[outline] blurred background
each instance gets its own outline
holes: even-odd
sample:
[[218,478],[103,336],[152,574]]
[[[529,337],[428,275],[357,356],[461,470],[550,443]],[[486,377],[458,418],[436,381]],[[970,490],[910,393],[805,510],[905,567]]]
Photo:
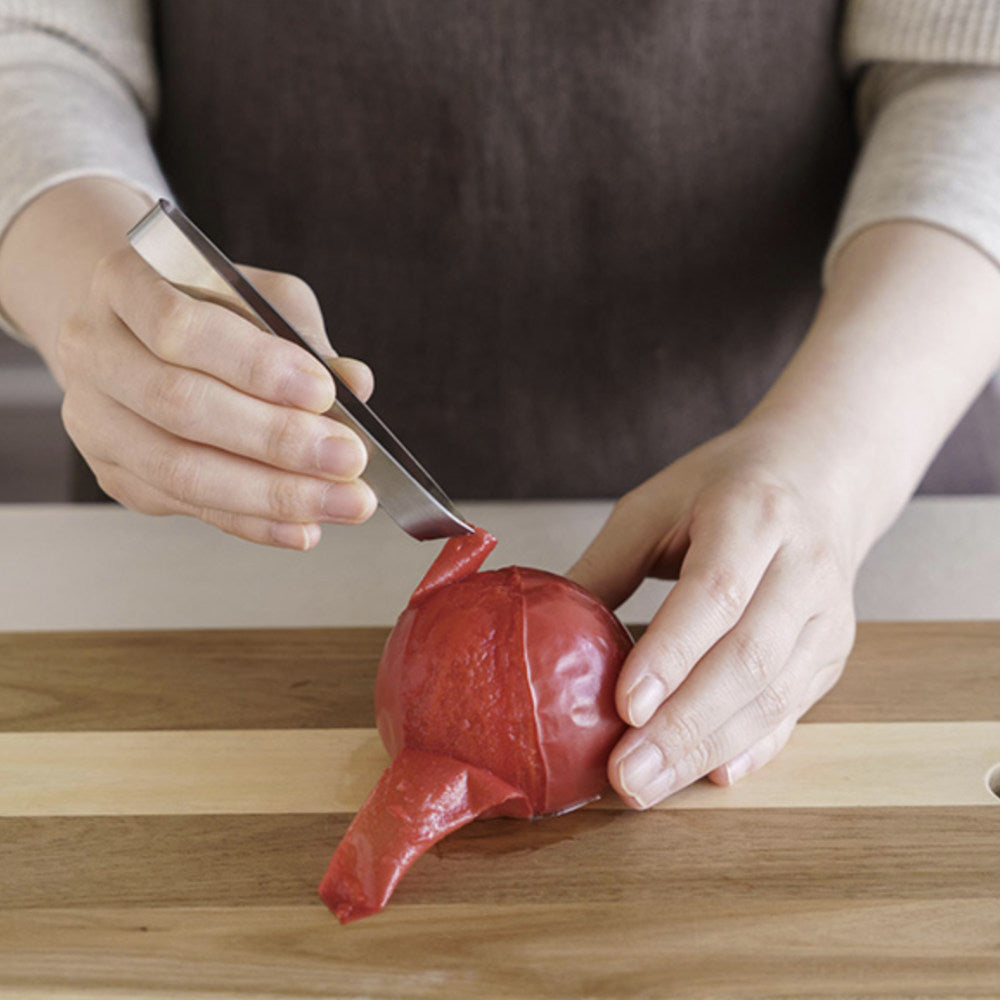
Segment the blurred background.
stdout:
[[[94,501],[104,498],[62,428],[59,412],[61,397],[60,389],[34,352],[0,332],[0,503]],[[1000,375],[992,381],[929,471],[922,485],[920,493],[981,495],[996,493],[1000,475]]]
[[34,352],[0,333],[0,502],[60,502],[71,500],[73,475],[72,447],[62,428],[59,413],[61,394],[58,386]]
[[[0,503],[92,501],[104,498],[63,430],[59,412],[62,392],[34,352],[0,332]],[[996,494],[996,483],[1000,481],[1000,376],[994,378],[929,471],[919,491],[925,494]]]

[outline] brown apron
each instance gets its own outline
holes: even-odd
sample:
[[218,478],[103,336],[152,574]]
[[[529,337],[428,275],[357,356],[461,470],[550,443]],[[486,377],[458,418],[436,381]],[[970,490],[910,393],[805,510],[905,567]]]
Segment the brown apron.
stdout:
[[377,377],[375,407],[452,495],[460,497],[609,497],[619,495],[702,441],[737,422],[762,395],[802,338],[817,303],[819,267],[855,153],[848,87],[837,66],[839,4],[826,0],[324,0],[167,0],[156,11],[163,103],[156,142],[169,178],[184,208],[237,260],[300,274],[317,290],[335,348],[371,363]]

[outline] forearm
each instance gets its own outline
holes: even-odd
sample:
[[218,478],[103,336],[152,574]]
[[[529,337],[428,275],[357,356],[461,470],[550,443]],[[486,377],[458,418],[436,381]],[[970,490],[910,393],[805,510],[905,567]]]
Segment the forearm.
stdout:
[[760,428],[790,449],[859,510],[856,545],[860,557],[897,516],[945,438],[1000,363],[1000,271],[983,253],[950,233],[920,223],[892,222],[871,227],[854,238],[837,257],[820,309],[806,340],[766,397],[747,420],[747,426]]
[[123,183],[103,178],[84,178],[57,185],[36,198],[13,221],[0,243],[0,307],[44,358],[58,380],[62,381],[56,348],[60,325],[86,295],[96,261],[125,245],[127,230],[150,208],[149,198]]

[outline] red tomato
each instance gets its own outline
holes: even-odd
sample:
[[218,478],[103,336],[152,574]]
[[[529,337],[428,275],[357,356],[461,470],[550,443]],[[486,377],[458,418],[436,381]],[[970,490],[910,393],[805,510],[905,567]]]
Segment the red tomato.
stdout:
[[319,891],[344,923],[383,907],[397,882],[417,856],[450,831],[480,815],[527,816],[567,811],[597,797],[605,786],[606,757],[625,728],[614,708],[614,688],[620,666],[633,641],[614,615],[592,595],[559,575],[515,566],[482,574],[476,572],[497,541],[479,529],[475,535],[449,540],[414,594],[389,637],[380,664],[375,693],[376,718],[381,738],[394,760],[345,835]]

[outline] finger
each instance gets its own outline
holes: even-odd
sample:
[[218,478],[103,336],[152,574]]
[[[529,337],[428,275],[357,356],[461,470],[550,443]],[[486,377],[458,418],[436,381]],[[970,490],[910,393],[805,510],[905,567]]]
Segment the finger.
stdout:
[[378,504],[369,486],[360,480],[338,483],[278,470],[257,462],[177,438],[107,397],[67,393],[63,420],[84,456],[128,468],[134,475],[179,503],[276,521],[296,523],[330,522],[353,524],[366,520]]
[[191,297],[175,288],[154,271],[130,249],[127,255],[114,255],[101,265],[95,277],[96,295],[105,297],[109,307],[154,355],[167,363],[204,372],[241,391],[272,403],[290,405],[322,414],[332,406],[335,396],[334,383],[324,365],[302,348],[266,332],[228,308]]
[[[733,784],[771,761],[785,746],[797,722],[797,718],[789,718],[756,743],[721,766],[708,773],[707,778],[717,784],[727,786]],[[834,687],[842,674],[846,660],[838,658],[830,662],[813,676],[805,700],[805,712]]]
[[[795,653],[780,678],[749,705],[741,709],[718,730],[676,756],[668,758],[654,740],[641,733],[627,733],[609,759],[609,780],[625,801],[636,808],[645,809],[702,777],[766,739],[769,734],[798,719],[810,706],[818,684],[821,695],[835,683],[840,671],[840,660],[817,664],[818,651],[815,646],[818,629]],[[775,754],[781,748],[776,745],[772,748]]]
[[657,557],[664,536],[670,537],[669,526],[677,521],[668,501],[657,504],[651,491],[637,490],[621,498],[614,506],[606,522],[576,562],[565,575],[600,599],[608,607],[614,609],[627,599],[649,573]]
[[355,395],[364,402],[368,401],[374,390],[374,376],[369,366],[360,360],[344,357],[331,357],[330,362],[331,366],[339,377],[344,381]]
[[731,786],[751,772],[760,768],[774,759],[787,743],[797,723],[797,718],[787,718],[773,731],[726,763],[710,771],[706,776],[710,781],[721,786]]
[[127,506],[131,509],[153,515],[185,514],[199,519],[239,538],[264,545],[303,551],[313,549],[321,539],[321,526],[315,523],[303,524],[274,521],[203,507],[196,507],[170,497],[146,483],[122,467],[98,462],[93,465],[99,485],[110,497],[128,497]]
[[367,462],[367,452],[358,436],[346,426],[326,417],[291,407],[277,405],[249,396],[202,372],[165,364],[148,351],[115,317],[111,321],[117,328],[113,348],[102,353],[93,377],[98,388],[150,422],[183,439],[205,444],[270,465],[296,472],[345,480],[358,478]]
[[336,353],[329,340],[319,301],[310,285],[296,275],[239,264],[238,269],[281,314],[314,350],[324,357]]
[[310,286],[297,276],[240,265],[240,270],[282,314],[310,346],[325,359],[359,399],[366,402],[374,390],[374,380],[370,367],[359,360],[339,356],[329,340],[318,299]]
[[690,543],[676,583],[624,664],[616,689],[618,710],[629,726],[644,726],[671,693],[677,689],[710,648],[735,625],[744,612],[777,551],[781,539],[779,522],[747,504],[715,506],[704,518],[691,520]]
[[786,668],[793,651],[810,640],[809,620],[821,596],[815,593],[816,587],[786,550],[779,549],[758,585],[741,618],[700,660],[662,706],[640,723],[668,758],[682,754],[699,743],[772,684]]

